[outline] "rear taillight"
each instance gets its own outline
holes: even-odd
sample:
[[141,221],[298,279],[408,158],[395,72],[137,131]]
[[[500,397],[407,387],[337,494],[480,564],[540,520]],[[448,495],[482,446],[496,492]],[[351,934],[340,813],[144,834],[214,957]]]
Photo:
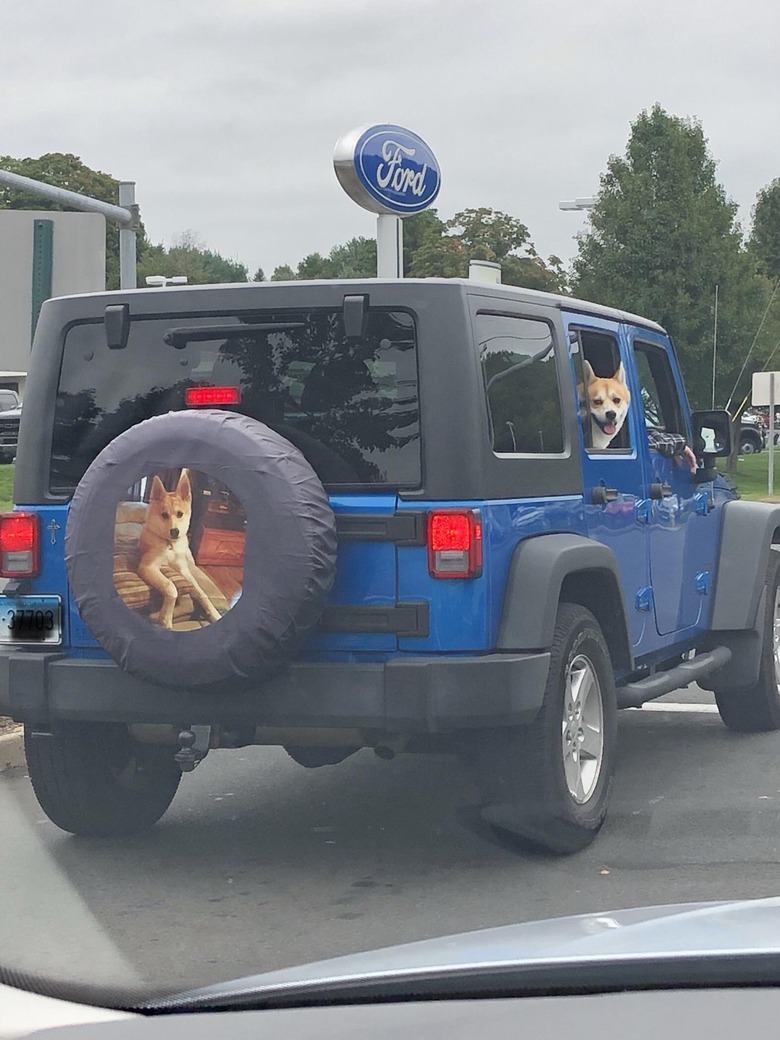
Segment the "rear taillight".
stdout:
[[429,570],[432,576],[439,578],[476,578],[482,573],[482,526],[479,510],[448,510],[429,513],[428,518],[428,546]]
[[0,576],[7,578],[16,577],[30,577],[38,574],[39,558],[39,518],[36,513],[24,512],[0,514]]

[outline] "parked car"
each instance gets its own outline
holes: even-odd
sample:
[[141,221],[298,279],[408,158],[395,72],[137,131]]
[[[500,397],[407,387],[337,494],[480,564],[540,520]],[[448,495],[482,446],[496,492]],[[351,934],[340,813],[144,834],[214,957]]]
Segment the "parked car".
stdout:
[[768,434],[761,417],[752,413],[744,412],[741,417],[739,449],[739,454],[748,455],[762,451],[766,446]]
[[[215,749],[274,743],[307,768],[334,764],[366,746],[385,759],[404,751],[456,751],[468,761],[482,792],[482,815],[494,828],[556,853],[572,852],[593,840],[606,815],[616,768],[617,709],[637,706],[694,681],[714,691],[724,724],[737,731],[780,729],[780,701],[772,648],[780,589],[780,507],[739,500],[714,463],[731,452],[731,419],[725,411],[689,413],[677,358],[665,330],[650,320],[576,299],[470,280],[406,280],[277,283],[72,296],[44,303],[31,356],[15,483],[16,511],[0,517],[0,573],[10,579],[0,609],[0,711],[24,723],[28,773],[43,811],[64,830],[86,835],[123,834],[152,825],[172,802],[181,778]],[[587,372],[607,386],[603,431],[615,440],[596,451],[583,393]],[[699,456],[696,472],[652,445],[686,447]]]
[[0,463],[12,463],[16,455],[21,414],[21,404],[18,394],[13,389],[0,388]]

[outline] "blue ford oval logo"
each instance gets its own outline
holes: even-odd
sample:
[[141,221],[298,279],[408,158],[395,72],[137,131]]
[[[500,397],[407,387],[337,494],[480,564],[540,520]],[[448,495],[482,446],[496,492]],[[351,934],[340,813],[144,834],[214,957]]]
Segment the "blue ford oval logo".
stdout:
[[351,131],[338,142],[334,154],[334,165],[341,184],[354,201],[373,212],[403,216],[421,212],[433,203],[440,189],[440,169],[434,153],[418,135],[404,128],[389,124],[382,124]]

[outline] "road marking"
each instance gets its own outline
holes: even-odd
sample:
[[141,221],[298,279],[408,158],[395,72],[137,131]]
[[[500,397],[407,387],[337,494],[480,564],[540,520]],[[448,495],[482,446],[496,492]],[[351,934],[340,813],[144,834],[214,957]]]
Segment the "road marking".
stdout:
[[666,702],[648,702],[643,705],[641,709],[650,711],[663,712],[698,713],[707,714],[717,714],[718,710],[717,705],[706,703],[688,703]]

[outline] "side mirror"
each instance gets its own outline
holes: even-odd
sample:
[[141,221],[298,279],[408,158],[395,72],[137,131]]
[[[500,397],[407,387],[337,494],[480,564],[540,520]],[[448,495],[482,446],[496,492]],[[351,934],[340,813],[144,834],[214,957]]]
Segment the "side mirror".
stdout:
[[724,410],[695,411],[692,416],[693,428],[693,449],[697,457],[728,457],[732,450],[732,419],[728,412]]

